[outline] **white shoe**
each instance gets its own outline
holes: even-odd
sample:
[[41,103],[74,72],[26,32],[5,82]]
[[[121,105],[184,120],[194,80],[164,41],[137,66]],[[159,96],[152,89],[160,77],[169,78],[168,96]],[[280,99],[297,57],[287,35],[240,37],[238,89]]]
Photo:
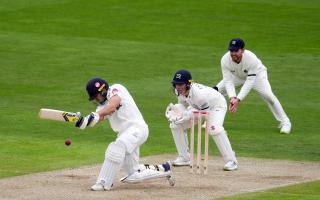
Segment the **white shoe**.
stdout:
[[281,129],[280,128],[280,133],[289,134],[290,134],[291,130],[291,123],[289,122],[285,122],[287,123],[281,123],[280,127]]
[[226,171],[233,171],[239,168],[238,167],[238,166],[236,162],[234,161],[228,161],[225,165],[223,169]]
[[170,186],[174,186],[175,184],[175,178],[173,169],[172,165],[170,161],[166,162],[167,163],[162,164],[163,168],[161,171],[158,169],[153,169],[147,168],[142,170],[138,170],[131,174],[124,177],[120,179],[121,182],[128,183],[137,183],[142,182],[146,180],[158,178],[166,178],[168,181]]
[[91,190],[94,191],[100,191],[111,190],[112,186],[113,188],[113,183],[110,187],[109,189],[108,187],[104,185],[105,181],[104,180],[100,180],[100,181],[95,184],[96,185],[91,186]]
[[94,191],[102,191],[106,190],[102,184],[101,183],[97,183],[91,187],[91,190]]
[[175,182],[174,169],[170,161],[166,162],[169,164],[170,168],[170,173],[167,177],[167,179],[169,183],[170,186],[174,186],[175,184]]
[[181,156],[178,156],[173,162],[172,160],[172,165],[175,166],[189,166],[190,164],[190,158],[186,158]]

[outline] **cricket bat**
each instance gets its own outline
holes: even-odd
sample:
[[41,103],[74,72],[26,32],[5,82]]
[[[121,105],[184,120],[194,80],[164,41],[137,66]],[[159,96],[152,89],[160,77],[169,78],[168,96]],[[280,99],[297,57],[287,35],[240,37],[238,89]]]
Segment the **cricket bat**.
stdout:
[[79,118],[80,116],[75,113],[71,112],[64,111],[51,109],[43,108],[41,108],[39,112],[39,118],[44,119],[59,121],[63,121],[71,123],[75,123]]

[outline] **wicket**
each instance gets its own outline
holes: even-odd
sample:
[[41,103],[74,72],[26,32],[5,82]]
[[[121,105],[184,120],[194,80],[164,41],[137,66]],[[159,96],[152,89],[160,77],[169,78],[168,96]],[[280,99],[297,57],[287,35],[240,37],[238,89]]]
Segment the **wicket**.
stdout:
[[194,174],[194,150],[195,144],[194,138],[195,120],[195,116],[197,116],[198,131],[197,146],[197,161],[196,159],[197,174],[201,174],[201,166],[200,166],[202,154],[201,152],[202,150],[201,142],[202,130],[202,117],[206,118],[205,119],[206,124],[205,133],[205,137],[204,158],[204,162],[202,163],[203,169],[203,174],[207,174],[208,172],[208,151],[209,145],[208,126],[209,122],[208,121],[208,112],[200,111],[193,111],[191,119],[190,148],[190,172]]

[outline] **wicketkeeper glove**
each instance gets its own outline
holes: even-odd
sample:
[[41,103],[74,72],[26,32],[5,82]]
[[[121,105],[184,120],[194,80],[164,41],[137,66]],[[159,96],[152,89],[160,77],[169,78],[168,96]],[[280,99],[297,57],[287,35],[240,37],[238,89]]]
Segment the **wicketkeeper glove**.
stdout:
[[172,113],[172,112],[174,109],[174,105],[175,104],[171,103],[167,106],[166,110],[165,115],[166,116],[168,120],[170,120]]
[[189,115],[188,110],[187,111],[183,104],[174,104],[170,103],[167,108],[166,111],[166,116],[171,123],[179,124],[183,123],[188,120],[189,120],[191,115]]
[[183,111],[183,112],[180,118],[172,119],[172,122],[177,125],[180,124],[182,124],[190,120],[191,119],[192,111],[193,110],[187,110]]

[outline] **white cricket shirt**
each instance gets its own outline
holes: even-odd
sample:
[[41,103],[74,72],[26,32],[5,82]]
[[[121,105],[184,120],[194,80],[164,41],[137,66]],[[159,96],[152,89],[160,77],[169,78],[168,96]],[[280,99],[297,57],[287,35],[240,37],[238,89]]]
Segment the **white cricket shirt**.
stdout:
[[266,71],[266,67],[262,63],[260,59],[253,53],[250,51],[245,49],[242,56],[241,62],[239,63],[234,62],[232,59],[229,51],[222,57],[221,62],[221,68],[223,76],[223,79],[225,83],[227,93],[229,97],[236,97],[235,87],[233,81],[233,77],[236,77],[242,80],[246,80],[238,95],[237,96],[240,100],[244,99],[249,92],[253,86],[256,75],[262,71]]
[[197,83],[191,83],[190,88],[189,95],[186,97],[182,95],[178,95],[178,103],[185,105],[187,104],[194,108],[198,110],[205,110],[212,109],[216,107],[220,107],[225,108],[227,107],[226,101],[222,94],[210,87]]
[[[119,84],[115,84],[111,86],[110,87],[107,94],[107,100],[114,96],[114,95],[118,95],[121,98],[120,105],[115,112],[110,115],[106,116],[109,120],[112,129],[117,133],[121,133],[133,126],[136,126],[147,127],[147,125],[144,120],[143,117],[138,108],[132,97],[128,91],[125,87]],[[98,107],[97,110],[104,106],[108,105],[108,101],[106,104]]]

